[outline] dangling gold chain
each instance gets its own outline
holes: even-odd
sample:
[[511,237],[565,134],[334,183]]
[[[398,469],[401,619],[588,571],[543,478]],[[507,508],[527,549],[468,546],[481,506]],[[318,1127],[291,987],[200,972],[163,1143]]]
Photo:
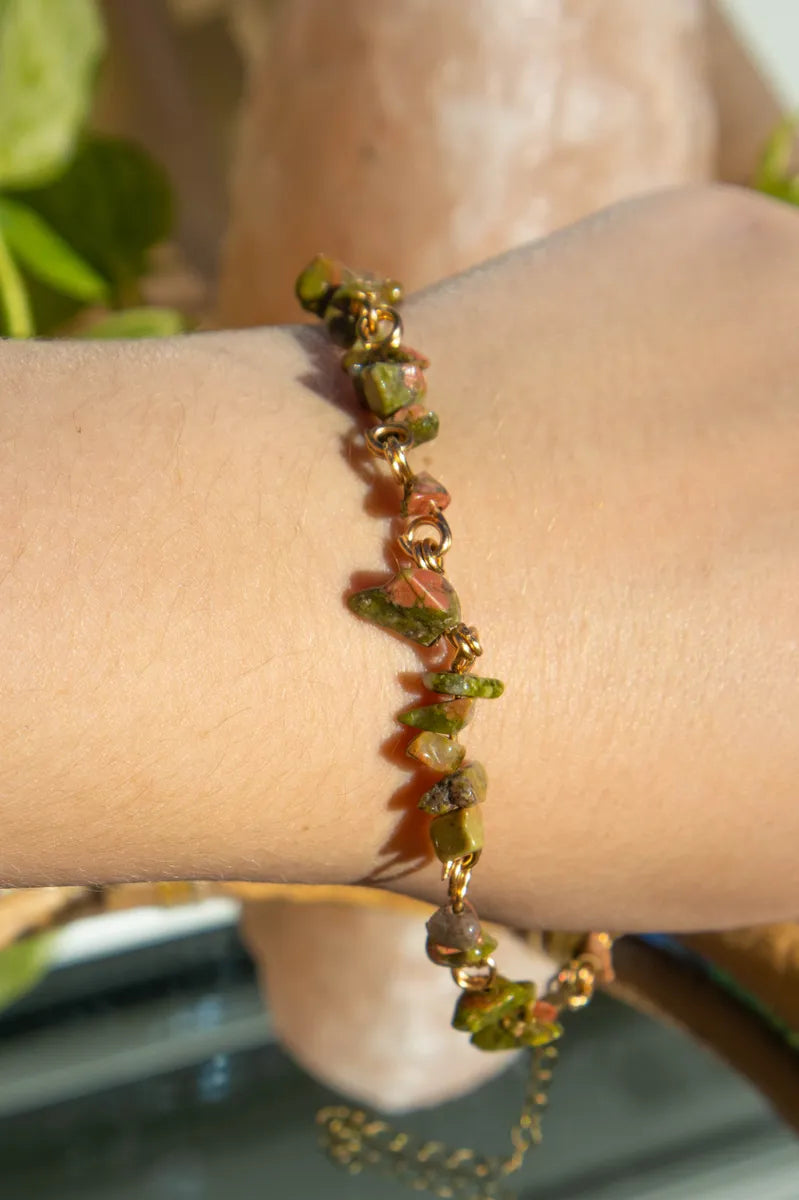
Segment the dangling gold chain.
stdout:
[[521,1167],[529,1149],[540,1142],[542,1113],[546,1107],[553,1066],[558,1054],[557,1048],[552,1045],[534,1050],[531,1055],[531,1069],[519,1118],[509,1134],[513,1150],[508,1156],[480,1156],[470,1148],[450,1148],[441,1142],[417,1140],[380,1119],[372,1118],[362,1110],[346,1106],[329,1106],[318,1113],[317,1120],[323,1130],[323,1140],[331,1161],[355,1174],[370,1166],[389,1173],[416,1190],[424,1190],[438,1197],[456,1197],[460,1200],[500,1200],[503,1181]]

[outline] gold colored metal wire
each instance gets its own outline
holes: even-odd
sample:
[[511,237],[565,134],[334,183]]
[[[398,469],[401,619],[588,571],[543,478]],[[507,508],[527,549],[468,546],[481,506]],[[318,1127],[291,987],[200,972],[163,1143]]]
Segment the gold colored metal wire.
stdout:
[[475,851],[463,857],[447,861],[442,870],[442,878],[448,885],[448,893],[451,907],[455,913],[463,912],[472,873],[480,858],[482,851]]
[[477,629],[462,622],[444,634],[456,652],[449,669],[455,672],[464,673],[468,671],[476,659],[484,652]]
[[396,443],[402,451],[410,449],[413,445],[413,436],[405,425],[389,422],[366,429],[364,436],[367,446],[371,453],[377,457],[386,458],[386,448],[389,443]]
[[363,311],[373,309],[379,303],[377,293],[373,290],[363,287],[349,293],[349,302],[351,311],[359,318]]
[[596,969],[594,963],[585,958],[579,958],[566,965],[558,974],[550,993],[550,998],[571,1010],[577,1010],[586,1006],[592,999],[596,984]]
[[[356,331],[358,339],[368,348],[387,347],[397,348],[402,343],[403,327],[402,319],[396,308],[383,304],[369,304],[361,313],[356,322]],[[389,331],[380,333],[382,325],[390,325]]]
[[385,443],[384,456],[391,470],[395,481],[407,491],[415,478],[414,473],[407,460],[403,446],[394,438],[387,438]]
[[451,968],[452,979],[461,990],[473,992],[489,990],[497,976],[497,967],[495,961],[491,956],[474,966],[456,967]]
[[[405,531],[397,540],[402,551],[415,561],[418,566],[441,573],[444,571],[444,556],[452,546],[452,537],[450,528],[443,514],[438,508],[429,513],[416,516],[410,520]],[[428,535],[424,537],[418,536],[418,531],[426,528],[434,530],[437,535],[437,541]]]

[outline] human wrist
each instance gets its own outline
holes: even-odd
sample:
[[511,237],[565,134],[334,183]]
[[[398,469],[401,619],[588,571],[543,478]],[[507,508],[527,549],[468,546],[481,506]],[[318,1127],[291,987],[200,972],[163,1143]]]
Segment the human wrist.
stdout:
[[[345,748],[334,701],[346,661],[330,659],[328,639],[337,639],[335,596],[345,589],[349,570],[334,551],[337,495],[347,511],[360,502],[358,486],[336,448],[347,418],[306,384],[320,366],[308,352],[314,335],[272,330],[123,345],[56,344],[2,347],[5,392],[4,422],[12,449],[3,466],[5,598],[0,611],[7,654],[2,684],[5,767],[3,875],[11,882],[32,883],[185,876],[339,878],[355,868],[336,857],[352,843],[332,837],[346,829],[338,765]],[[375,534],[363,520],[364,550]]]

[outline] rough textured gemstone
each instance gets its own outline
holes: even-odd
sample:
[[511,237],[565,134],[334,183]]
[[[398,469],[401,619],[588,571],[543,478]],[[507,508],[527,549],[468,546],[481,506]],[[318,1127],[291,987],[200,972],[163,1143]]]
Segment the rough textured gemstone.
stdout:
[[476,698],[496,698],[502,695],[505,686],[499,679],[452,672],[426,672],[423,677],[425,685],[429,690],[439,693]]
[[431,732],[422,732],[410,742],[405,753],[433,770],[444,772],[454,771],[460,766],[465,755],[465,748],[453,738],[439,733]]
[[464,991],[457,1003],[452,1023],[454,1028],[473,1034],[498,1023],[507,1016],[526,1013],[535,1003],[537,992],[535,983],[524,981],[513,982],[499,974],[490,987],[482,991]]
[[479,945],[482,931],[479,919],[472,909],[466,908],[458,914],[450,907],[440,907],[428,920],[426,926],[430,941],[441,947],[459,950],[468,950]]
[[482,813],[479,805],[465,809],[461,809],[435,817],[430,826],[430,835],[436,855],[444,863],[482,850],[484,845],[484,835]]
[[426,383],[423,370],[417,363],[387,362],[379,362],[363,367],[359,375],[359,385],[366,403],[372,412],[383,418],[390,416],[399,409],[418,402],[426,393]]
[[438,572],[416,567],[409,567],[401,571],[386,584],[358,592],[348,599],[348,605],[357,615],[427,646],[432,645],[442,634],[456,625],[460,619],[460,605],[457,595],[449,582]]
[[468,698],[444,701],[437,704],[421,706],[407,711],[399,716],[400,723],[431,732],[452,735],[456,734],[473,718],[474,702]]
[[421,472],[412,479],[405,491],[402,504],[402,516],[413,516],[429,514],[436,509],[443,510],[449,505],[451,498],[449,493],[444,486],[427,472]]
[[471,1042],[478,1048],[491,1051],[546,1045],[562,1035],[562,1028],[553,1018],[558,1014],[553,1005],[536,1000],[536,986],[529,982],[512,982],[499,975],[490,987],[481,992],[464,992],[457,1004],[452,1023],[455,1028],[471,1033]]
[[475,761],[458,770],[439,781],[421,797],[418,807],[434,816],[460,809],[469,808],[485,801],[487,786],[487,777],[485,769],[481,763]]
[[561,1036],[563,1030],[559,1024],[549,1024],[541,1022],[530,1023],[520,1022],[509,1022],[509,1028],[502,1023],[488,1027],[472,1035],[470,1039],[471,1044],[480,1049],[488,1051],[496,1051],[518,1049],[524,1047],[537,1047],[547,1045]]
[[301,273],[297,279],[295,286],[296,295],[303,309],[320,316],[327,305],[332,294],[350,272],[340,263],[320,253],[311,262]]
[[420,445],[438,436],[440,424],[438,415],[434,412],[426,409],[424,405],[414,404],[396,411],[393,415],[394,420],[407,426],[413,438],[415,444]]

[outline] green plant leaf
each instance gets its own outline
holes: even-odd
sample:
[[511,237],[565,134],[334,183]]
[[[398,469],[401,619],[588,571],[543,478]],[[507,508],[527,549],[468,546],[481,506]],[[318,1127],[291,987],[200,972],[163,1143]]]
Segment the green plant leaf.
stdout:
[[36,213],[24,205],[0,195],[0,230],[10,251],[31,275],[63,294],[86,303],[102,302],[107,297],[108,286],[105,280],[87,263]]
[[25,282],[13,258],[0,227],[0,312],[3,318],[3,329],[6,335],[13,338],[24,338],[32,336],[34,332],[33,314]]
[[47,972],[52,955],[54,934],[46,933],[24,939],[0,951],[0,1012],[33,988]]
[[753,180],[753,186],[759,191],[792,204],[799,204],[799,172],[792,168],[796,153],[799,136],[799,117],[786,117],[776,128],[767,142]]
[[0,187],[29,187],[56,177],[69,160],[87,116],[92,97],[95,72],[104,44],[103,30],[95,0],[0,0]]
[[120,339],[162,337],[170,336],[186,332],[186,321],[179,312],[171,308],[139,307],[112,313],[84,332],[81,336],[89,338]]
[[113,285],[116,303],[125,304],[136,294],[136,282],[147,270],[147,252],[169,235],[172,223],[171,189],[165,173],[143,149],[125,140],[94,136],[85,138],[64,174],[45,188],[25,192],[18,198],[35,211],[88,263]]

